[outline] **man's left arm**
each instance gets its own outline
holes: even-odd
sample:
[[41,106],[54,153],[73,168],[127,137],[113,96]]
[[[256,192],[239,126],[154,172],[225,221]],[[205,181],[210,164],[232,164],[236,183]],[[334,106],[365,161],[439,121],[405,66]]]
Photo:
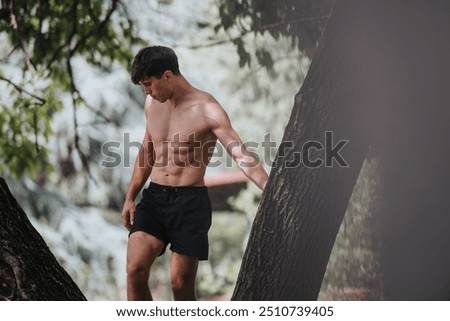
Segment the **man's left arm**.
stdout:
[[262,190],[265,188],[268,178],[268,176],[266,172],[256,156],[248,150],[232,126],[229,117],[219,104],[211,104],[208,108],[206,115],[208,121],[211,125],[212,131],[231,156],[236,162],[240,168],[248,178]]

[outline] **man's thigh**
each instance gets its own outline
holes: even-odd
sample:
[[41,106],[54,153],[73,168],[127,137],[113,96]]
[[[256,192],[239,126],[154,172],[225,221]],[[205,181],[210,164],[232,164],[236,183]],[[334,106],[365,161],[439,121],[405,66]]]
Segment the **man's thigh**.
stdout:
[[183,283],[194,284],[198,266],[199,259],[195,257],[183,255],[175,252],[173,252],[171,260],[171,276],[172,282],[176,281],[181,279]]
[[135,267],[150,267],[158,256],[160,255],[161,251],[165,248],[166,244],[162,241],[152,235],[145,232],[138,231],[131,234],[128,241],[127,258],[128,265],[132,265]]

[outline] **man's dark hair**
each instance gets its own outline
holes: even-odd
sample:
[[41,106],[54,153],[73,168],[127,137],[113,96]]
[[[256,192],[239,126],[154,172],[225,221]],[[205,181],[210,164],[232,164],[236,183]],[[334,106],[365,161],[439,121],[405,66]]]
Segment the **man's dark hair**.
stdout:
[[135,57],[131,67],[131,80],[134,84],[138,84],[145,76],[149,77],[153,76],[159,79],[165,71],[170,70],[176,75],[180,75],[178,60],[174,51],[170,48],[162,46],[152,46],[141,49]]

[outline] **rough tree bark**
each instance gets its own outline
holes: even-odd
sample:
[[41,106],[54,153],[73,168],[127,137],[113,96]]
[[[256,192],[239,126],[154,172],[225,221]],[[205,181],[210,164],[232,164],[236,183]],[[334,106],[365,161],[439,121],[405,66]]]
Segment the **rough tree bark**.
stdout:
[[11,193],[4,179],[0,177],[0,300],[87,300],[68,274],[60,265],[49,249],[45,242],[31,224],[26,215]]
[[[294,143],[291,149],[280,147],[268,185],[263,195],[254,224],[233,296],[233,300],[312,300],[317,298],[321,283],[332,247],[369,145],[367,139],[361,132],[360,110],[369,95],[361,81],[360,69],[366,66],[357,54],[364,39],[360,32],[365,22],[354,12],[358,8],[348,5],[340,8],[333,13],[322,42],[316,54],[304,83],[295,99],[295,104],[283,138],[284,146]],[[332,164],[323,164],[315,169],[307,166],[308,161],[325,160],[330,154],[330,148],[309,150],[309,157],[306,153],[298,154],[308,142],[315,141],[325,145],[337,145],[340,140],[349,140],[340,153],[348,166],[342,166],[334,160]],[[333,141],[325,142],[326,132],[333,132]],[[290,163],[292,159],[303,162],[299,164]],[[351,46],[356,37],[357,49]],[[357,18],[349,19],[354,13]]]
[[[383,186],[380,208],[384,240],[382,250],[384,297],[388,299],[448,299],[450,291],[450,282],[447,275],[450,268],[449,246],[450,240],[448,211],[449,169],[450,160],[448,147],[450,99],[443,88],[449,83],[449,33],[448,4],[444,1],[436,1],[432,5],[422,1],[385,1],[337,0],[323,38],[304,83],[296,97],[291,117],[285,131],[284,142],[293,142],[293,148],[287,152],[280,147],[274,168],[258,209],[233,296],[233,300],[316,300],[331,250],[368,147],[371,144],[380,160]],[[334,163],[332,167],[309,168],[303,165],[292,167],[287,166],[306,141],[323,141],[325,131],[333,132],[333,141],[348,140],[341,154],[348,164],[349,168],[341,167]],[[323,155],[310,153],[310,160]]]

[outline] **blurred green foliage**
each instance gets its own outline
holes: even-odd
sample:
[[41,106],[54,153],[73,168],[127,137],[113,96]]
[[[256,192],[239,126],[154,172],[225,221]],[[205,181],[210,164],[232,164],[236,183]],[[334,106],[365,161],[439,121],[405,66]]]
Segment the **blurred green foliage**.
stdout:
[[13,99],[12,106],[0,106],[0,172],[7,170],[11,173],[17,176],[23,175],[26,171],[35,177],[40,169],[48,169],[47,160],[47,149],[42,143],[46,140],[51,133],[50,120],[53,113],[61,109],[62,105],[61,101],[58,99],[55,86],[51,85],[46,87],[46,101],[38,101],[33,97],[19,94],[13,86],[9,93]]
[[80,0],[71,1],[67,0],[33,1],[19,0],[13,1],[3,0],[0,6],[0,59],[2,63],[0,70],[0,82],[7,87],[8,94],[0,97],[0,172],[7,171],[14,176],[20,176],[27,172],[35,176],[39,171],[49,169],[45,145],[51,132],[50,122],[54,113],[64,107],[61,98],[62,93],[71,93],[73,105],[84,105],[85,103],[78,90],[72,74],[72,62],[74,58],[82,56],[89,63],[100,68],[105,68],[115,60],[127,66],[132,58],[130,49],[132,45],[145,43],[135,35],[132,22],[123,3],[117,0],[98,0],[94,1]]
[[251,56],[250,51],[253,51],[259,63],[271,70],[273,63],[271,54],[264,46],[250,48],[245,44],[243,36],[249,33],[264,35],[266,33],[270,33],[276,40],[282,36],[292,36],[292,45],[297,45],[299,50],[311,57],[315,49],[325,27],[334,1],[329,0],[218,0],[220,20],[214,27],[216,31],[223,30],[229,34],[230,38],[236,47],[240,58],[240,63],[241,67],[251,62]]

